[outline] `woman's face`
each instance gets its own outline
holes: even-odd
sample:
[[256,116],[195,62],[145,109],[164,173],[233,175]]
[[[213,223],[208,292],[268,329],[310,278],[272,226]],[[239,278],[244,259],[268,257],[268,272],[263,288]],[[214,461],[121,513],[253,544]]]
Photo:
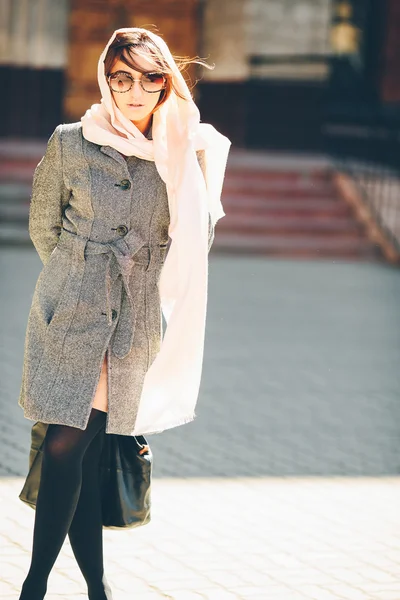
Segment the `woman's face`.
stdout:
[[[160,97],[161,91],[153,93],[149,93],[143,90],[139,81],[134,81],[131,88],[128,92],[119,93],[111,90],[112,95],[117,106],[124,116],[129,120],[135,124],[142,133],[146,132],[150,125],[151,117]],[[118,59],[111,69],[109,74],[117,73],[118,71],[122,71],[131,75],[133,79],[137,80],[142,78],[144,74],[134,69]],[[138,66],[148,73],[155,73],[154,65],[142,56],[135,54],[134,59]]]

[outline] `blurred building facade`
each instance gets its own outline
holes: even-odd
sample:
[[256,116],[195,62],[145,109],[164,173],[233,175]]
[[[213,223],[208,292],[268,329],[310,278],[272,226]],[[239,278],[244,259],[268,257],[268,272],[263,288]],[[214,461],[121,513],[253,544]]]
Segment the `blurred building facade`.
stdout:
[[216,65],[214,70],[191,71],[192,78],[202,77],[196,87],[195,96],[202,112],[203,121],[211,122],[228,135],[238,147],[320,150],[325,122],[356,122],[372,120],[383,114],[393,117],[398,114],[400,102],[400,7],[398,0],[160,0],[155,3],[138,0],[4,0],[1,5],[0,34],[0,72],[6,84],[1,98],[3,119],[0,136],[48,137],[56,124],[80,119],[88,107],[99,99],[96,71],[97,59],[112,31],[119,27],[156,25],[174,52],[180,55],[200,55]]

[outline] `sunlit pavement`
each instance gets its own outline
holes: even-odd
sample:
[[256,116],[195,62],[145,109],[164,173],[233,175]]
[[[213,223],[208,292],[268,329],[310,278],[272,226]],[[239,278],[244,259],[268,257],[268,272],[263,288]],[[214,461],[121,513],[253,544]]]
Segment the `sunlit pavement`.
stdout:
[[[154,453],[153,504],[152,523],[132,531],[104,531],[106,572],[116,599],[231,599],[400,600],[400,368],[400,271],[384,265],[272,260],[211,255],[209,309],[203,380],[195,422],[148,438]],[[29,565],[34,512],[18,499],[27,467],[31,422],[24,418],[17,404],[26,318],[41,262],[30,249],[0,249],[1,318],[0,474],[0,598],[16,598]],[[84,582],[67,540],[50,577],[47,599],[85,598]]]
[[[399,522],[400,478],[261,477],[232,479],[218,478],[154,479],[153,521],[144,527],[127,531],[104,531],[106,572],[116,600],[128,598],[189,600],[200,599],[314,599],[318,600],[361,599],[398,600],[400,596],[400,527]],[[17,598],[17,590],[29,565],[29,549],[34,511],[15,499],[21,488],[21,479],[5,479],[2,484],[1,545],[2,598]],[[48,598],[68,600],[73,597],[85,597],[85,586],[67,540],[50,577]]]

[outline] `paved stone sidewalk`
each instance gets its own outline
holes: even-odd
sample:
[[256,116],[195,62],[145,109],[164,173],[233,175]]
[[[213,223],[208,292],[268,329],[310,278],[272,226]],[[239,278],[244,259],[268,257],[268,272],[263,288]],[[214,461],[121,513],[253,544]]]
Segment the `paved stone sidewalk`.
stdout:
[[[132,531],[104,531],[106,573],[113,590],[114,600],[202,600],[400,600],[400,478],[263,477],[259,478],[237,478],[155,479],[153,486],[153,521],[144,527]],[[34,511],[16,499],[23,479],[2,480],[0,524],[1,539],[0,562],[1,582],[0,587],[1,599],[15,599],[28,566]],[[68,600],[85,597],[85,585],[67,540],[50,576],[47,600]]]
[[[154,475],[164,477],[187,476],[346,475],[400,475],[400,310],[400,270],[386,265],[371,264],[267,260],[260,257],[234,257],[210,256],[209,302],[203,375],[196,419],[191,423],[150,437],[156,457]],[[28,310],[41,263],[33,250],[12,248],[0,250],[0,308],[0,474],[23,475],[26,471],[31,421],[24,419],[17,401],[21,377],[23,346]]]
[[[153,486],[153,519],[150,524],[132,531],[104,531],[106,573],[114,592],[114,600],[136,599],[211,600],[398,600],[400,596],[400,478],[263,477],[259,478],[237,478],[155,479]],[[16,478],[1,481],[1,538],[0,570],[2,574],[0,587],[1,599],[14,599],[28,567],[34,512],[17,498],[23,480]],[[85,585],[67,540],[50,576],[47,600],[68,600],[85,597]]]
[[[400,600],[400,311],[400,270],[383,265],[269,260],[257,257],[211,256],[208,320],[203,378],[195,422],[149,437],[154,454],[153,521],[148,526],[127,532],[105,531],[106,569],[117,599],[226,600],[232,599],[295,600]],[[17,498],[27,469],[31,421],[25,420],[17,402],[21,374],[23,342],[29,306],[40,267],[38,256],[28,248],[1,248],[0,253],[0,307],[0,551],[0,598],[15,598],[29,563],[34,512]],[[49,600],[85,598],[83,581],[67,541],[50,578]]]

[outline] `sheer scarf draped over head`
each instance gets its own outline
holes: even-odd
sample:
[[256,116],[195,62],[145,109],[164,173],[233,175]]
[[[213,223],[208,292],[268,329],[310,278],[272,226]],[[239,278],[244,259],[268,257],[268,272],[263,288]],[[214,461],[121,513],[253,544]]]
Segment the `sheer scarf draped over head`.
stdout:
[[[98,64],[98,82],[102,96],[100,104],[94,104],[81,119],[83,136],[95,144],[110,146],[127,156],[133,155],[144,160],[153,161],[167,189],[170,217],[169,236],[172,240],[159,280],[161,306],[167,325],[159,352],[146,374],[133,435],[158,432],[194,420],[202,369],[207,301],[208,267],[208,213],[213,225],[225,214],[220,199],[230,142],[211,125],[200,123],[200,114],[187,85],[167,45],[161,37],[148,30],[140,28],[123,28],[115,31],[101,54]],[[115,104],[105,76],[104,62],[109,46],[117,35],[126,32],[144,32],[160,50],[171,70],[174,86],[185,99],[180,98],[173,90],[167,100],[153,113],[152,140],[147,139],[130,120],[125,117]],[[205,150],[206,175],[205,179],[197,159],[196,150]]]

